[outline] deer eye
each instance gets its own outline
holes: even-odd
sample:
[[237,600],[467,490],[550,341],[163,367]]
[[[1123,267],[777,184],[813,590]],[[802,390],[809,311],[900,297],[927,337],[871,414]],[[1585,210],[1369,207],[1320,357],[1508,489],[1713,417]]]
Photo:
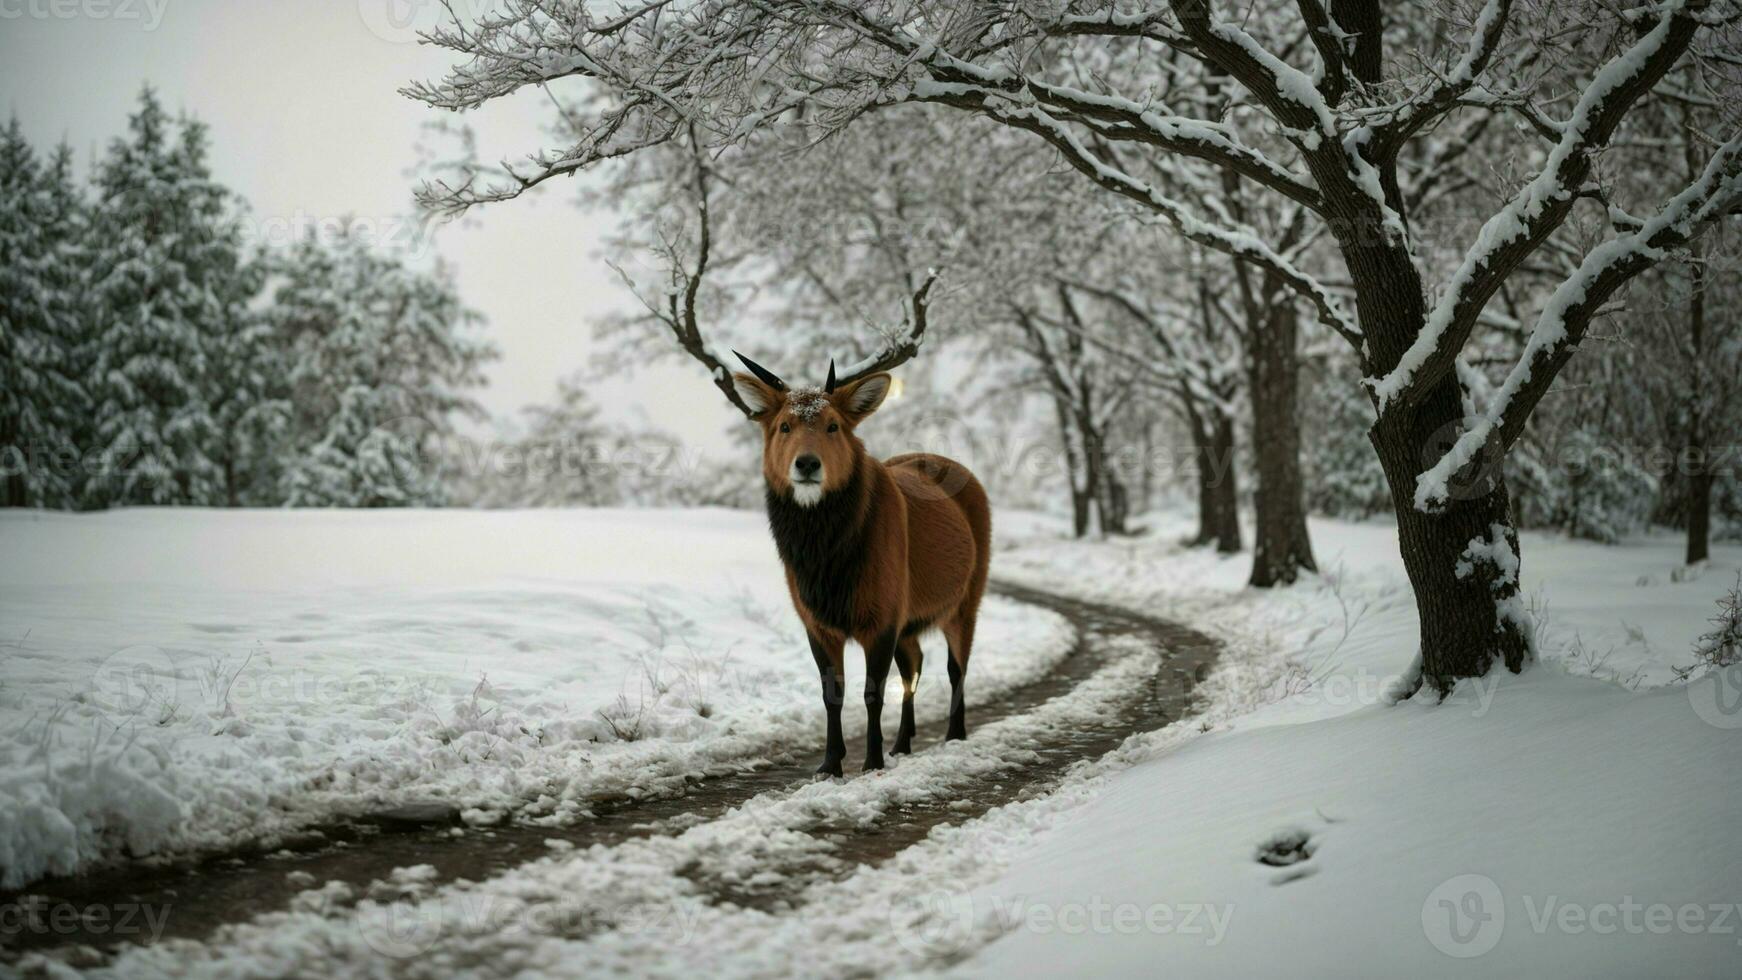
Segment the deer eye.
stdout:
[[830,422],[827,428],[826,432],[833,433],[838,431],[839,427],[837,423]]
[[783,422],[780,426],[779,431],[782,433],[790,433],[790,427],[789,423]]

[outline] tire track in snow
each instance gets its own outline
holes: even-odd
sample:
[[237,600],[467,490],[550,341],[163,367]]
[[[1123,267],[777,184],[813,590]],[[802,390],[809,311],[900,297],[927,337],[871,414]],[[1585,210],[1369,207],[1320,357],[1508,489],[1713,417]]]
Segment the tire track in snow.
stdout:
[[[1043,792],[1074,762],[1096,759],[1133,733],[1163,726],[1185,712],[1193,683],[1214,656],[1214,643],[1184,628],[1109,608],[1004,585],[1003,595],[1063,613],[1078,630],[1077,649],[1043,679],[974,708],[970,740],[923,749],[885,772],[824,783],[810,783],[811,746],[797,747],[769,769],[710,778],[682,798],[625,803],[603,811],[593,820],[566,828],[508,827],[453,836],[454,828],[359,835],[352,843],[307,857],[245,862],[235,868],[184,872],[154,893],[179,913],[167,935],[191,939],[254,918],[216,938],[246,944],[252,931],[336,928],[351,939],[351,954],[367,959],[407,916],[436,940],[455,939],[475,956],[497,947],[490,924],[536,918],[538,908],[560,901],[567,924],[556,931],[569,939],[619,928],[622,908],[702,902],[781,912],[808,882],[832,879],[892,856],[942,823],[964,821],[1006,802]],[[330,903],[287,878],[294,871],[353,886],[326,893]],[[150,902],[153,891],[92,887],[90,900]],[[561,883],[542,898],[522,893],[526,875]],[[320,945],[330,953],[345,951],[344,937],[326,936]],[[394,876],[394,868],[430,865],[424,874]],[[372,898],[348,908],[366,889]]]

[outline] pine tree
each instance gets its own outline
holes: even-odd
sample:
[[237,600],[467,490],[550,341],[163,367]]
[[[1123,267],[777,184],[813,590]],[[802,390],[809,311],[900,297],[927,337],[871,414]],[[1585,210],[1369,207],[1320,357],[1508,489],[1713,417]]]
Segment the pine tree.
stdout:
[[81,267],[76,255],[85,207],[72,178],[70,148],[59,146],[46,168],[40,163],[15,116],[0,137],[0,506],[70,507],[75,489],[77,429],[85,415],[85,397],[78,380],[77,333],[80,328]]
[[[237,304],[224,315],[224,329],[208,338],[207,398],[218,430],[211,453],[222,474],[221,502],[227,506],[275,506],[281,504],[281,455],[290,437],[290,401],[285,379],[286,356],[268,313]],[[252,296],[264,286],[268,261],[264,256],[254,256],[237,270],[238,296]]]
[[146,88],[129,123],[128,137],[115,140],[97,170],[98,199],[93,220],[94,351],[90,384],[94,405],[94,448],[103,468],[86,483],[86,504],[215,504],[226,500],[220,423],[213,410],[225,349],[245,321],[245,305],[253,279],[244,268],[240,226],[232,211],[231,194],[212,179],[207,160],[206,127],[186,118],[176,128],[153,93]]
[[455,415],[478,411],[467,391],[482,383],[482,366],[495,352],[476,332],[482,317],[462,305],[444,269],[428,274],[408,269],[395,257],[375,252],[347,227],[335,242],[303,241],[282,257],[277,271],[283,280],[269,312],[277,341],[286,351],[294,446],[285,463],[282,500],[289,505],[365,507],[435,505],[444,502],[439,441],[452,435]]

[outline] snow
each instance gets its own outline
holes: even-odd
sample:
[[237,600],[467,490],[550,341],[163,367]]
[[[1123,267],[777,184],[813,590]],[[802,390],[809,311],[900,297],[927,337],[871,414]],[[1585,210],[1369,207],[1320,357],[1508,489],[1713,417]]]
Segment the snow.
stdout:
[[[345,814],[411,800],[444,799],[486,823],[510,814],[529,820],[572,820],[598,792],[653,793],[696,773],[747,767],[781,744],[822,742],[815,671],[761,513],[722,511],[229,511],[140,509],[88,515],[0,513],[0,646],[0,864],[5,888],[114,857],[216,848],[274,837]],[[973,679],[976,698],[1039,675],[1068,650],[1072,632],[1059,617],[992,597],[985,606]],[[920,715],[942,716],[948,699],[922,690]]]
[[[714,821],[609,847],[561,849],[489,880],[435,886],[415,867],[365,887],[311,886],[289,909],[222,930],[209,940],[131,949],[98,972],[108,975],[256,976],[482,972],[493,975],[824,976],[944,972],[960,976],[1101,975],[1405,975],[1730,976],[1737,961],[1742,852],[1734,846],[1734,813],[1742,782],[1733,760],[1742,715],[1725,714],[1710,684],[1673,684],[1673,674],[1742,564],[1742,547],[1720,546],[1707,566],[1681,569],[1678,538],[1656,533],[1609,547],[1527,532],[1517,553],[1484,539],[1472,554],[1516,570],[1538,625],[1541,658],[1521,675],[1501,673],[1461,685],[1445,704],[1387,697],[1414,657],[1416,614],[1390,525],[1311,521],[1323,573],[1287,590],[1245,589],[1249,558],[1178,546],[1192,522],[1179,515],[1148,515],[1146,537],[1071,542],[1052,516],[1007,512],[998,519],[994,575],[1189,621],[1222,637],[1226,650],[1198,690],[1196,714],[1064,774],[1058,789],[943,827],[888,861],[834,876],[828,828],[862,826],[910,802],[952,800],[962,787],[1019,763],[1035,740],[1097,716],[1156,665],[1133,645],[1068,694],[865,776],[763,794]],[[374,543],[391,546],[438,525],[451,546],[392,567],[442,597],[461,596],[467,579],[566,565],[541,554],[558,531],[590,530],[606,549],[633,538],[625,581],[704,587],[689,576],[755,563],[755,517],[712,512],[397,516],[405,536],[377,528]],[[689,554],[710,556],[698,570],[639,560],[669,535],[697,539]],[[780,899],[774,905],[710,900],[703,881]],[[185,540],[164,557],[184,562],[205,543]],[[240,540],[295,537],[257,526]],[[357,577],[378,583],[395,577],[360,566]],[[290,515],[317,525],[352,515]],[[162,514],[115,515],[157,525]]]
[[789,396],[789,405],[794,416],[802,421],[813,421],[821,416],[829,401],[822,389],[815,387],[799,387],[793,389]]
[[[1524,587],[1537,611],[1547,664],[1462,686],[1448,704],[1384,704],[1385,682],[1406,672],[1413,654],[1414,613],[1388,526],[1313,521],[1315,548],[1333,575],[1294,589],[1264,594],[1237,588],[1247,559],[1171,552],[1168,544],[1019,547],[1000,562],[1005,575],[1018,563],[1038,580],[1067,567],[1101,597],[1186,611],[1236,639],[1289,654],[1313,680],[1287,672],[1267,694],[1274,702],[1178,749],[1113,776],[1066,824],[960,900],[983,919],[999,908],[1180,910],[1191,905],[1229,909],[1226,936],[1139,927],[1062,930],[1013,927],[955,972],[969,976],[1073,972],[1118,976],[1165,968],[1186,977],[1273,974],[1281,960],[1297,975],[1402,975],[1733,976],[1742,932],[1742,863],[1732,824],[1742,776],[1730,763],[1741,727],[1703,701],[1713,692],[1668,683],[1742,561],[1742,548],[1728,547],[1696,581],[1672,582],[1680,541],[1663,534],[1606,547],[1526,533],[1521,544]],[[1255,861],[1258,846],[1283,831],[1307,834],[1311,857],[1279,869]]]

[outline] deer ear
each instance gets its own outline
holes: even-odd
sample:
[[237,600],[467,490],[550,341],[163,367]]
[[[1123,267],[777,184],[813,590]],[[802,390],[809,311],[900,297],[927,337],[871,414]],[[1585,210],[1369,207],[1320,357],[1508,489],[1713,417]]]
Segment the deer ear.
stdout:
[[752,375],[740,372],[733,375],[733,385],[739,396],[750,409],[754,418],[759,418],[780,405],[785,395]]
[[885,372],[871,375],[838,389],[832,395],[838,409],[856,423],[876,411],[883,402],[891,387],[893,377]]

